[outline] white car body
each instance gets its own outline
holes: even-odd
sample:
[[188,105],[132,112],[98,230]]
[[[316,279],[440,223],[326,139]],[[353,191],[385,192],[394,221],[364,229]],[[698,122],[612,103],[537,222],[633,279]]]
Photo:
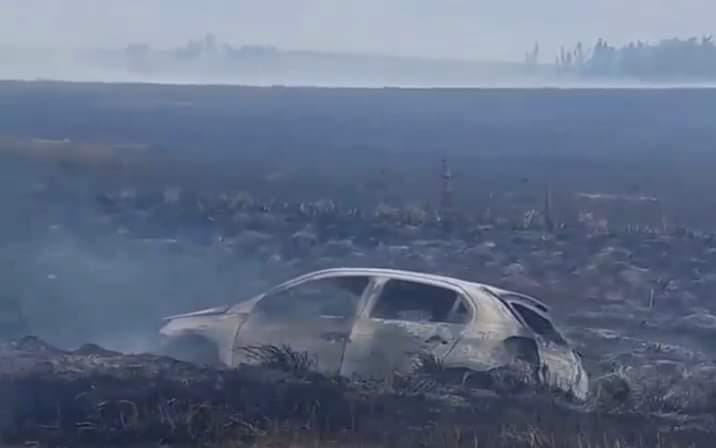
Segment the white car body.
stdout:
[[221,363],[234,368],[251,362],[244,349],[263,345],[290,346],[293,350],[308,353],[315,357],[317,370],[330,374],[383,378],[392,372],[406,373],[415,367],[416,355],[427,354],[434,356],[446,367],[481,373],[509,365],[517,358],[526,359],[535,365],[540,382],[567,393],[578,399],[586,399],[590,383],[579,355],[552,325],[547,306],[538,300],[524,295],[483,284],[443,276],[400,270],[368,268],[339,268],[313,272],[285,282],[242,303],[169,317],[160,331],[164,345],[180,346],[190,338],[208,343]]

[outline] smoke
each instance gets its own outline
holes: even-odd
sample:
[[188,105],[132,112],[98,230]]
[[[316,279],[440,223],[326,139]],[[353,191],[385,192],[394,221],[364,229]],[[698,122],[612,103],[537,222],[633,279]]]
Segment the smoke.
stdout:
[[[66,197],[55,197],[52,206],[42,207],[31,187],[41,171],[25,171],[23,176],[13,177],[3,169],[2,176],[10,181],[1,195],[6,212],[0,222],[2,238],[0,245],[0,299],[18,301],[32,334],[60,347],[71,348],[90,342],[127,353],[150,351],[154,346],[162,317],[216,305],[237,302],[259,292],[271,283],[271,275],[260,262],[243,258],[218,246],[182,241],[134,238],[121,232],[86,201],[93,196],[91,183],[79,178],[61,177],[67,184],[74,184],[73,194],[65,193]],[[18,219],[31,224],[30,228],[17,224]]]

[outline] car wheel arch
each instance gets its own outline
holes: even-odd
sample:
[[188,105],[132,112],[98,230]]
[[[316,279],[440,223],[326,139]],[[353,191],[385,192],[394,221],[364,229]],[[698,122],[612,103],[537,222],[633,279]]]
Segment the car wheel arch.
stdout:
[[217,365],[221,363],[220,350],[217,343],[206,336],[191,332],[193,333],[185,333],[171,338],[162,349],[162,354],[178,360],[198,364]]

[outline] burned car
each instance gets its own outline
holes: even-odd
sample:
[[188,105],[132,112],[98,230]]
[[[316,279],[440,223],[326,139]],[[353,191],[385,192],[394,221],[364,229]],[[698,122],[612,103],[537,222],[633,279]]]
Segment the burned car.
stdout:
[[392,373],[407,373],[414,369],[417,358],[428,354],[446,368],[463,369],[468,372],[484,372],[518,363],[527,363],[533,367],[540,383],[584,400],[588,392],[588,378],[578,354],[553,325],[546,305],[537,299],[491,286],[448,277],[407,271],[369,268],[340,268],[313,272],[290,280],[244,302],[166,318],[160,333],[165,353],[178,358],[201,363],[215,362],[235,367],[254,362],[245,348],[264,346],[290,346],[292,350],[314,356],[316,370],[333,375],[385,378]]

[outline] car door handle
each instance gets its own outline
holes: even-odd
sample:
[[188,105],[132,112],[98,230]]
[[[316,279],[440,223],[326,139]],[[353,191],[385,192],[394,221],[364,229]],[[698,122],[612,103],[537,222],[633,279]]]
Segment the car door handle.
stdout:
[[333,332],[325,332],[320,334],[320,338],[327,341],[332,342],[336,342],[349,341],[349,333]]

